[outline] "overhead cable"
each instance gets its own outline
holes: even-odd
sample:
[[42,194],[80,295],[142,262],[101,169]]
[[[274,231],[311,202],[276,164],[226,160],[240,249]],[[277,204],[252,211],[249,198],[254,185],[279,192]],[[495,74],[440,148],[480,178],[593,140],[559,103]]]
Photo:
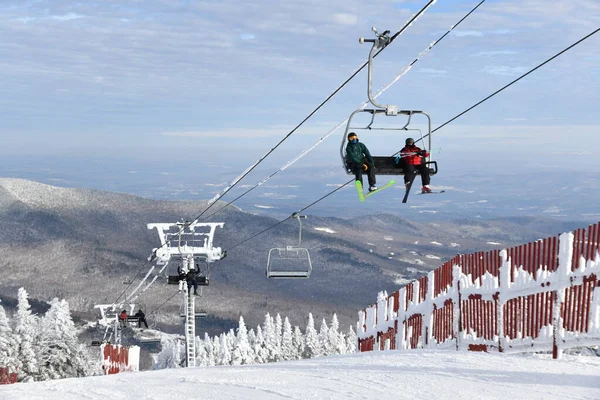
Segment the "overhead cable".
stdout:
[[[310,147],[302,152],[300,154],[270,175],[248,189],[240,195],[226,204],[222,207],[208,216],[207,219],[213,216],[249,193],[256,188],[262,185],[280,172],[284,171],[318,146],[326,139],[347,123],[349,118],[346,118],[329,131]],[[424,50],[410,63],[406,66],[387,84],[376,92],[373,98],[377,98],[386,91],[401,78],[409,72],[415,64],[465,20],[469,16],[487,0],[482,0],[457,22],[448,29],[443,35],[433,42]],[[367,100],[360,104],[358,109],[362,110],[368,106],[370,102]]]

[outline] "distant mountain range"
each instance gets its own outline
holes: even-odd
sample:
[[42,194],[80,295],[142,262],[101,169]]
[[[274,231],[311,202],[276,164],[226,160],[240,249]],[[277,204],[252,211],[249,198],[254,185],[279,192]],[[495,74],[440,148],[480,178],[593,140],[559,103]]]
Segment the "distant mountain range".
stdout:
[[[467,219],[448,220],[410,221],[390,214],[367,214],[353,208],[346,213],[347,218],[309,216],[303,223],[302,246],[309,249],[313,264],[313,272],[309,280],[270,280],[265,277],[268,249],[298,243],[298,224],[293,219],[271,228],[281,220],[247,213],[231,204],[210,218],[210,222],[225,222],[224,228],[216,231],[215,245],[228,251],[228,257],[212,266],[210,282],[198,304],[212,316],[198,327],[212,332],[227,321],[235,323],[241,314],[251,328],[261,323],[266,312],[290,317],[292,323],[304,328],[307,315],[311,311],[318,322],[336,312],[343,327],[355,323],[358,310],[373,302],[379,290],[395,291],[403,283],[420,276],[456,254],[505,247],[552,235],[582,226],[582,222],[570,222],[539,218]],[[167,201],[151,200],[126,194],[86,189],[61,188],[20,179],[4,178],[0,180],[0,271],[0,297],[5,305],[12,306],[17,289],[23,285],[36,300],[49,300],[53,297],[65,298],[80,317],[94,319],[93,305],[113,302],[125,289],[124,281],[143,276],[149,267],[145,260],[159,243],[158,235],[146,227],[147,223],[192,220],[206,208],[207,201]],[[149,314],[176,292],[176,286],[170,286],[162,278],[140,298],[140,305]],[[179,323],[179,297],[177,295],[149,317],[173,331]],[[220,210],[226,203],[218,202],[207,214]],[[242,244],[238,244],[262,231],[266,231]]]

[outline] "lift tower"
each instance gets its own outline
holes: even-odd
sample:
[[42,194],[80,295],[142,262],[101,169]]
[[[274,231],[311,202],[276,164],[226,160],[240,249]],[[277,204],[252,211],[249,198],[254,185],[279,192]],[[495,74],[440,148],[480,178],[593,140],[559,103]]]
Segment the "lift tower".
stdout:
[[200,287],[209,285],[208,274],[204,275],[197,267],[201,262],[208,265],[225,257],[226,253],[219,247],[213,247],[214,234],[217,227],[223,228],[224,223],[199,223],[195,222],[161,223],[152,223],[147,225],[148,229],[156,229],[159,235],[161,246],[153,250],[152,258],[156,258],[156,263],[166,269],[167,284],[178,284],[182,293],[183,311],[186,347],[186,367],[195,367],[195,320],[198,315],[195,310],[195,296],[189,291],[185,276],[190,270],[200,275],[196,277],[196,281]]

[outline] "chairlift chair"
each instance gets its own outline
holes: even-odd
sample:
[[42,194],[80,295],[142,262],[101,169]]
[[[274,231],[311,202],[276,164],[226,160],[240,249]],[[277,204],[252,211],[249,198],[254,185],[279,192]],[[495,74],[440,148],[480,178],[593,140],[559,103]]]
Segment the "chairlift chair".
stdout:
[[312,270],[312,265],[309,250],[301,247],[302,227],[301,219],[305,219],[306,215],[299,215],[295,212],[291,217],[299,221],[299,240],[297,246],[288,246],[280,248],[274,248],[270,249],[268,256],[266,274],[267,278],[285,279],[296,278],[309,278]]
[[[375,28],[374,29],[377,39],[368,39],[360,38],[359,43],[369,42],[373,43],[368,62],[368,100],[376,108],[372,109],[362,108],[355,110],[348,119],[340,147],[340,152],[343,168],[348,175],[354,175],[347,165],[345,154],[347,143],[347,136],[349,132],[355,132],[359,135],[373,131],[392,131],[398,138],[399,148],[395,153],[387,156],[373,156],[375,175],[404,175],[402,164],[396,162],[396,157],[405,144],[405,136],[400,134],[414,129],[411,125],[414,115],[421,115],[426,118],[427,132],[425,136],[421,135],[420,139],[426,149],[431,149],[432,142],[431,119],[427,113],[419,110],[398,110],[395,105],[388,105],[378,104],[372,96],[372,70],[373,58],[377,51],[385,47],[390,41],[387,30],[382,34],[378,34]],[[375,117],[405,117],[405,122],[394,123],[390,128],[379,123],[380,119]],[[428,157],[425,162],[429,169],[430,175],[434,175],[438,172],[437,161],[431,161]],[[363,125],[353,125],[356,115],[367,115],[367,123]],[[425,138],[429,139],[425,147]]]

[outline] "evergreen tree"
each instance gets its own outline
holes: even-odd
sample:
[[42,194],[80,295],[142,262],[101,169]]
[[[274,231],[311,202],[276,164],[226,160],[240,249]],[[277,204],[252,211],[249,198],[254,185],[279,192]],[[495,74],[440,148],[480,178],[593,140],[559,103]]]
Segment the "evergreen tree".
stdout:
[[277,345],[277,337],[276,327],[273,319],[268,312],[265,316],[265,320],[263,325],[264,345],[268,355],[265,362],[277,362],[280,358],[280,351]]
[[254,357],[253,350],[249,342],[247,329],[244,320],[242,316],[240,316],[238,329],[233,353],[232,358],[232,365],[246,364],[250,364],[254,363]]
[[196,336],[195,339],[195,349],[196,353],[195,356],[195,360],[196,366],[207,366],[208,364],[208,358],[206,348],[203,340],[198,336]]
[[316,330],[314,326],[314,320],[311,312],[309,314],[307,326],[305,332],[305,345],[303,351],[303,358],[311,358],[320,356],[319,341],[318,336]]
[[248,340],[249,344],[253,350],[253,352],[255,347],[256,341],[256,335],[253,328],[248,333]]
[[9,372],[16,372],[18,364],[17,356],[18,348],[18,342],[11,328],[4,309],[0,304],[0,367],[4,367],[9,369]]
[[59,301],[56,297],[50,302],[51,307],[41,320],[40,327],[41,334],[38,343],[38,380],[58,379],[72,377],[82,377],[87,375],[87,367],[89,363],[87,358],[87,354],[78,341],[75,326],[71,317],[68,303],[64,300]]
[[212,344],[214,357],[214,365],[221,365],[220,362],[221,346],[220,341],[218,336],[214,336]]
[[182,346],[180,346],[177,339],[172,339],[168,337],[163,337],[161,340],[161,352],[158,354],[156,363],[153,365],[153,369],[177,368],[181,367],[184,362],[184,355],[182,351]]
[[255,340],[254,350],[256,363],[264,363],[268,362],[268,352],[265,346],[265,340],[260,326],[257,326],[256,341]]
[[232,360],[231,359],[231,352],[228,343],[227,335],[225,334],[221,334],[219,340],[220,345],[219,356],[219,360],[218,364],[221,365],[230,365]]
[[328,332],[328,337],[327,354],[346,354],[346,344],[344,336],[339,331],[339,322],[336,314],[334,312]]
[[206,365],[209,366],[214,366],[215,364],[215,356],[213,346],[213,342],[211,338],[209,336],[207,332],[205,332],[204,337],[203,343],[205,348],[206,354]]
[[304,337],[299,327],[295,325],[292,339],[292,343],[293,343],[295,359],[302,359],[305,344]]
[[355,353],[357,350],[358,339],[356,334],[352,326],[350,324],[348,332],[346,335],[346,353],[351,354],[351,353]]
[[323,318],[321,324],[320,329],[318,335],[319,351],[317,355],[316,353],[316,356],[320,356],[329,354],[328,351],[328,331],[329,331],[325,318]]
[[282,356],[282,344],[283,326],[283,322],[281,317],[279,313],[276,315],[274,327],[275,327],[275,339],[277,351],[280,359]]
[[281,355],[283,360],[292,360],[296,359],[297,354],[296,349],[293,342],[293,335],[291,325],[288,318],[286,317],[283,324],[283,331],[281,345]]
[[35,350],[35,345],[37,338],[38,323],[37,318],[31,313],[27,291],[23,288],[18,289],[18,307],[16,315],[16,321],[14,331],[19,344],[18,357],[18,381],[25,381],[33,380],[38,373],[38,362]]

